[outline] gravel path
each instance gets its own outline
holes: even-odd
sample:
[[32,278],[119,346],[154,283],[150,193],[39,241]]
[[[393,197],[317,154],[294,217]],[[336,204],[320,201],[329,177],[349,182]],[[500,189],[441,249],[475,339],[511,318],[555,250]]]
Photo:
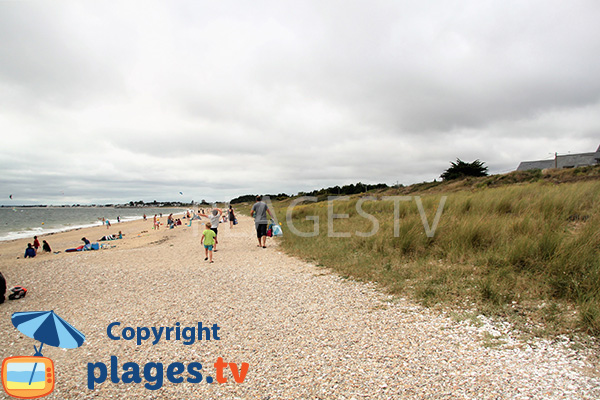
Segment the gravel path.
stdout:
[[[391,299],[370,285],[346,280],[323,269],[284,255],[270,239],[268,249],[256,248],[252,222],[241,216],[239,225],[232,230],[223,224],[220,229],[221,242],[213,265],[204,262],[196,229],[188,227],[149,233],[153,240],[136,248],[135,237],[124,247],[20,263],[18,272],[30,292],[26,299],[7,303],[1,306],[0,335],[2,357],[32,354],[34,342],[13,328],[8,317],[12,312],[52,309],[86,335],[87,343],[74,351],[45,347],[44,355],[55,360],[57,386],[50,399],[126,398],[205,399],[582,399],[600,399],[600,381],[597,368],[588,361],[589,350],[573,350],[567,341],[522,344],[507,337],[503,346],[485,347],[485,336],[502,334],[502,327],[492,327],[485,319],[480,327],[458,322],[406,300]],[[224,375],[230,379],[224,384],[166,382],[158,391],[147,390],[142,383],[112,383],[110,379],[89,391],[87,375],[88,362],[110,364],[110,356],[117,356],[120,373],[125,362],[136,362],[142,367],[150,361],[164,364],[201,362],[205,376],[215,377],[214,361],[221,356],[225,362],[250,363],[245,383],[235,383],[229,371]],[[121,321],[121,327],[173,327],[178,321],[182,327],[218,324],[220,340],[200,341],[188,346],[176,340],[137,344],[133,341],[108,339],[106,330],[110,322]]]

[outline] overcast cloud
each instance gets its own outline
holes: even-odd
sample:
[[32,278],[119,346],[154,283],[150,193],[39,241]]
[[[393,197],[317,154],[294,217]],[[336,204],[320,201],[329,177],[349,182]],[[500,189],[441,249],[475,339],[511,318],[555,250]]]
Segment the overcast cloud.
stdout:
[[550,158],[552,152],[593,152],[600,143],[600,1],[388,1],[101,1],[0,1],[0,204],[122,202],[132,200],[226,200],[247,193],[289,193],[354,182],[404,184],[436,179],[455,158],[484,160],[492,173],[512,171],[523,160]]

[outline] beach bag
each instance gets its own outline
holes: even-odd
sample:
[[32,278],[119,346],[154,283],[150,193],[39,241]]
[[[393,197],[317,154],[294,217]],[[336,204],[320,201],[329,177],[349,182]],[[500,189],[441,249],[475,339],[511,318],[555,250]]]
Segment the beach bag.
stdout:
[[25,297],[27,293],[27,289],[21,286],[14,286],[9,289],[10,293],[9,296],[9,300],[16,300]]
[[4,277],[0,271],[0,304],[4,303],[5,299],[6,287],[6,281]]
[[233,225],[237,225],[238,223],[237,218],[234,218],[233,221]]
[[277,225],[273,225],[272,230],[272,235],[275,236],[281,236],[283,234],[281,226]]

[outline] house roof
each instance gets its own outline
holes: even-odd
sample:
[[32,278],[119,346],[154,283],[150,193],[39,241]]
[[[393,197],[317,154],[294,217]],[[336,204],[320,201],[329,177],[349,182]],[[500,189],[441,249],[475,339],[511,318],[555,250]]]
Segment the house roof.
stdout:
[[520,163],[517,169],[519,171],[535,169],[541,169],[541,170],[549,168],[554,168],[555,162],[555,160],[541,160],[537,161],[524,161]]

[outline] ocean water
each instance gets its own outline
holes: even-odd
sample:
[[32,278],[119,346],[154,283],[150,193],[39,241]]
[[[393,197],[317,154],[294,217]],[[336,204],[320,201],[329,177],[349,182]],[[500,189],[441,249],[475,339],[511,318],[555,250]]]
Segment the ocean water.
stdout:
[[48,233],[59,232],[80,228],[102,225],[102,218],[108,218],[115,229],[119,215],[122,222],[131,220],[142,219],[144,212],[150,220],[156,214],[162,213],[165,217],[171,213],[182,213],[182,208],[125,208],[103,207],[0,207],[0,241],[31,237]]

